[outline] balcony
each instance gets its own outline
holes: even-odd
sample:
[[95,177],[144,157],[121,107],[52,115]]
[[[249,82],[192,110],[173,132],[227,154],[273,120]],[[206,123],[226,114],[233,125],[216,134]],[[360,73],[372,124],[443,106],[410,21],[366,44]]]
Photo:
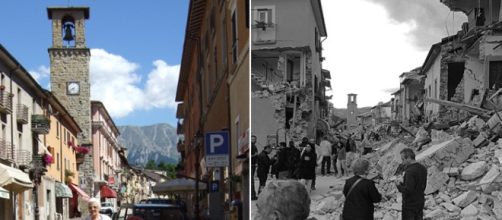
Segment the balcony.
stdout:
[[0,90],[0,112],[7,114],[11,114],[12,112],[12,97],[13,97],[12,93],[7,92],[3,90]]
[[0,139],[0,159],[6,160],[7,161],[14,162],[15,158],[15,154],[13,154],[13,148],[14,146],[9,142],[1,138]]
[[18,123],[23,124],[27,124],[28,122],[28,107],[26,105],[22,104],[18,104],[17,107],[17,111],[16,118]]
[[39,114],[35,114],[31,116],[32,131],[38,134],[48,134],[50,130],[50,120],[47,116]]
[[102,121],[92,121],[92,125],[93,129],[99,129],[103,127],[104,126],[104,122]]
[[276,43],[276,25],[272,23],[258,22],[256,24],[252,26],[253,42],[255,44],[272,44]]
[[27,150],[16,150],[17,154],[15,159],[17,166],[24,165],[29,165],[32,160],[32,152]]

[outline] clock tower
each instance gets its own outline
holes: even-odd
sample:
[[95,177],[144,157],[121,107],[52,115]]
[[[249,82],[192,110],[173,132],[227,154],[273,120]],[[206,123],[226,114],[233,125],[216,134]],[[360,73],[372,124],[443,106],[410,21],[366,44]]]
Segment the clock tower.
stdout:
[[49,7],[47,10],[49,19],[52,21],[52,47],[48,49],[50,59],[51,91],[65,107],[77,122],[82,130],[82,132],[78,139],[79,144],[90,144],[91,142],[90,83],[89,71],[90,51],[85,44],[85,31],[84,26],[85,20],[89,18],[89,7]]
[[[89,7],[47,7],[48,16],[52,24],[52,46],[48,50],[50,60],[51,90],[54,95],[62,104],[79,125],[82,131],[77,137],[79,145],[87,146],[91,148],[88,154],[84,156],[83,163],[78,164],[80,184],[79,184],[86,193],[92,196],[95,195],[93,159],[93,154],[91,136],[91,113],[90,90],[90,74],[89,69],[90,55],[90,49],[86,47],[85,40],[85,31],[84,26],[85,20],[89,18]],[[79,203],[80,208],[83,212],[82,215],[87,213],[86,203]]]

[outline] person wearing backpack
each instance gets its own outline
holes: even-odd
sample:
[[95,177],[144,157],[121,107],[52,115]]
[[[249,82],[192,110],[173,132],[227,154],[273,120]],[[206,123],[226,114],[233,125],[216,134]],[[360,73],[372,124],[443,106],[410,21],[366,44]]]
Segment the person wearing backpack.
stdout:
[[352,165],[354,176],[346,180],[343,191],[345,198],[345,200],[342,214],[340,219],[347,220],[353,219],[356,220],[374,220],[374,203],[379,203],[382,199],[382,197],[375,186],[375,183],[371,180],[364,178],[369,172],[369,162],[364,159],[357,159]]

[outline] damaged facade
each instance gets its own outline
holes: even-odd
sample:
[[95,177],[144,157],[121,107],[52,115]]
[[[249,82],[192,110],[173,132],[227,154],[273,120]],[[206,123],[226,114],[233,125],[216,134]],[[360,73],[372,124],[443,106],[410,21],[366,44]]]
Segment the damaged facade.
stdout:
[[[331,76],[329,71],[322,69],[322,40],[327,37],[326,29],[320,0],[302,1],[298,0],[290,1],[253,1],[252,16],[252,65],[251,69],[252,113],[254,118],[259,118],[259,120],[252,120],[253,134],[258,137],[259,146],[288,140],[287,136],[297,141],[303,137],[315,138],[327,133],[329,128],[327,120],[329,107],[326,95],[326,89],[331,87],[329,80]],[[298,30],[304,28],[303,32]],[[285,10],[275,10],[280,8]]]
[[424,89],[427,101],[425,105],[425,116],[430,120],[438,119],[449,120],[456,120],[467,117],[466,112],[440,105],[436,100],[442,100],[465,104],[470,106],[493,110],[500,104],[499,95],[492,96],[502,87],[502,47],[502,24],[500,20],[501,1],[486,0],[473,2],[465,0],[453,1],[442,0],[442,3],[449,7],[452,11],[460,11],[467,15],[469,22],[462,24],[462,30],[455,35],[445,38],[440,42],[432,46],[422,68],[421,72],[426,78]]
[[422,118],[423,112],[423,105],[424,77],[420,73],[420,67],[412,70],[408,72],[405,72],[400,75],[400,99],[399,97],[400,102],[401,112],[398,113],[401,117],[397,119],[406,125],[414,123],[416,124],[420,122]]

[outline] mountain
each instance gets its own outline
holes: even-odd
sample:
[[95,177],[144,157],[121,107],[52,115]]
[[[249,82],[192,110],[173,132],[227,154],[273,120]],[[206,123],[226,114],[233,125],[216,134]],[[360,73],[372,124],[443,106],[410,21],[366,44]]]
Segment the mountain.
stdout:
[[123,146],[127,148],[127,157],[129,164],[133,165],[144,166],[150,160],[154,160],[157,164],[161,162],[175,164],[177,164],[180,156],[176,147],[177,139],[176,128],[175,128],[168,124],[157,124],[153,125],[140,127],[136,126],[118,126],[120,133],[118,140]]

